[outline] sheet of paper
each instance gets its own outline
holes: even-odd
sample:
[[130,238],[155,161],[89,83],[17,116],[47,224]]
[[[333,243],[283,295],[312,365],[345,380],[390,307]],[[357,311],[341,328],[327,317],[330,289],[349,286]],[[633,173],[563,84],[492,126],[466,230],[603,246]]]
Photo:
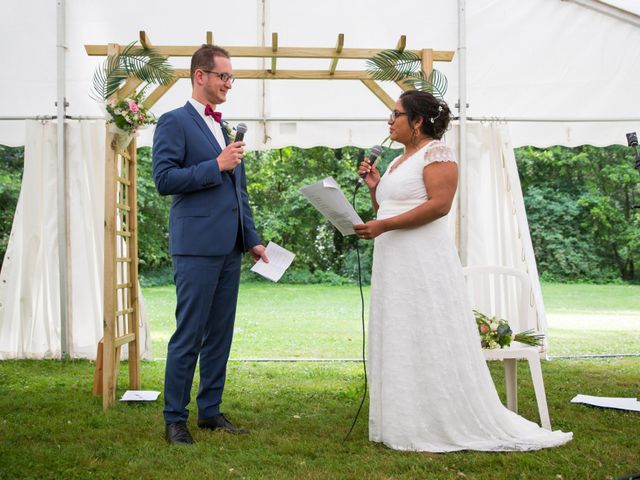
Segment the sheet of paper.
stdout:
[[321,181],[311,185],[306,186],[300,189],[301,192],[314,206],[321,213],[345,236],[355,234],[353,225],[364,223],[345,196],[336,181],[331,177],[327,177]]
[[637,411],[640,412],[640,401],[635,398],[613,397],[602,397],[577,394],[571,401],[571,403],[581,403],[598,407],[609,408],[633,411]]
[[266,248],[266,254],[269,259],[269,263],[265,263],[263,260],[259,260],[250,270],[261,275],[275,282],[279,280],[291,264],[295,256],[293,253],[281,247],[273,242],[269,242]]
[[132,390],[127,390],[123,395],[120,401],[156,401],[160,393],[159,391],[154,391]]

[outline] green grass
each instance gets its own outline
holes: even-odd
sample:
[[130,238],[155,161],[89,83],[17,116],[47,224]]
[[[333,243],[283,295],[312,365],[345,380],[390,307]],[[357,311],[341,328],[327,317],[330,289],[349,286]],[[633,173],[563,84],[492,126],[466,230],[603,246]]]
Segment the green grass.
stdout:
[[[119,405],[103,413],[100,398],[91,394],[94,363],[87,361],[0,361],[0,479],[84,479],[89,478],[210,479],[545,479],[558,480],[611,479],[640,471],[640,414],[571,404],[569,400],[579,393],[604,396],[633,397],[640,395],[640,357],[609,359],[570,360],[558,359],[542,364],[553,428],[574,432],[574,440],[563,447],[527,453],[493,453],[461,452],[442,455],[398,452],[367,441],[367,404],[349,441],[342,442],[359,404],[363,389],[362,365],[352,362],[230,362],[223,409],[234,421],[253,430],[250,436],[237,437],[197,429],[191,419],[191,429],[198,444],[190,448],[168,447],[163,438],[162,396],[158,402]],[[356,286],[242,284],[232,358],[357,358],[361,356],[360,298]],[[546,283],[543,287],[548,315],[551,353],[639,353],[639,286],[554,285]],[[154,356],[164,358],[167,342],[173,330],[175,301],[173,286],[144,289],[145,304],[151,321]],[[518,366],[520,414],[538,422],[535,398],[525,363]],[[164,361],[142,363],[142,388],[163,391]],[[490,368],[503,401],[503,371],[499,362],[492,362]],[[118,396],[127,388],[127,367],[122,364]],[[197,390],[197,374],[192,396]]]
[[[357,287],[349,286],[303,285],[287,285],[260,283],[247,283],[241,285],[232,353],[232,358],[361,358],[361,332],[360,299]],[[175,307],[175,295],[173,286],[146,288],[143,293],[151,324],[153,356],[162,358],[166,356],[166,345],[175,327],[174,313]],[[364,293],[368,299],[368,287]]]
[[[264,363],[230,362],[223,412],[252,431],[251,435],[238,437],[200,430],[190,421],[196,444],[193,448],[168,447],[163,440],[162,401],[142,404],[121,404],[103,414],[100,398],[91,395],[93,364],[87,361],[0,361],[0,479],[36,478],[40,479],[133,478],[164,479],[456,479],[606,479],[640,471],[640,414],[575,405],[568,401],[577,393],[630,397],[638,394],[640,358],[584,360],[561,360],[543,364],[550,411],[554,428],[574,432],[574,440],[563,447],[527,453],[493,453],[461,452],[442,455],[397,452],[367,441],[366,406],[349,441],[342,443],[361,398],[363,378],[360,365],[352,363]],[[520,414],[537,422],[535,402],[525,365],[519,371]],[[144,362],[142,368],[143,388],[162,390],[164,362]],[[492,372],[502,395],[502,369],[498,363],[491,364]],[[119,395],[126,384],[126,365],[122,366]]]
[[597,312],[608,313],[634,312],[640,316],[640,285],[619,285],[567,284],[543,283],[542,287],[545,304],[547,311],[559,313],[593,313]]
[[[359,290],[356,286],[301,285],[288,285],[265,283],[246,283],[241,285],[233,348],[231,358],[361,358],[362,343]],[[585,354],[640,354],[640,286],[618,285],[586,285],[542,284],[549,326],[549,354],[553,356]],[[175,294],[172,286],[146,288],[143,292],[150,320],[153,343],[152,354],[154,358],[165,358],[166,346],[174,327]],[[366,310],[368,312],[369,287],[364,290]]]

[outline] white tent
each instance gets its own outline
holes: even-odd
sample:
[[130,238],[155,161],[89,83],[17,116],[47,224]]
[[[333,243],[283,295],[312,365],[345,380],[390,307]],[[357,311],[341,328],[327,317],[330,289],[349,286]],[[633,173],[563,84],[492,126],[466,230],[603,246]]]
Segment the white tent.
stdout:
[[[537,314],[545,319],[520,191],[513,191],[513,170],[495,174],[496,210],[473,211],[482,202],[485,185],[470,181],[470,172],[509,164],[509,148],[524,145],[605,145],[625,142],[625,134],[640,125],[640,101],[637,90],[640,73],[640,8],[637,1],[602,2],[595,0],[531,0],[523,3],[504,0],[478,0],[443,2],[433,0],[292,2],[283,0],[240,0],[233,2],[187,0],[179,4],[167,1],[27,0],[2,3],[0,19],[0,58],[3,66],[0,76],[0,144],[17,145],[26,144],[24,117],[67,115],[76,119],[102,117],[102,110],[88,97],[93,71],[102,59],[87,56],[84,44],[129,43],[137,38],[139,30],[145,30],[154,45],[197,45],[205,41],[205,31],[213,31],[215,43],[224,46],[270,46],[272,32],[278,32],[280,47],[334,47],[339,33],[345,33],[345,48],[394,48],[401,35],[407,35],[407,49],[456,50],[453,63],[434,65],[449,78],[448,104],[461,104],[459,123],[448,137],[451,145],[458,145],[458,132],[464,140],[460,145],[462,170],[459,218],[462,258],[465,263],[499,262],[527,269],[537,285]],[[237,81],[224,109],[226,119],[250,123],[250,148],[273,148],[286,145],[371,146],[385,138],[387,108],[357,81]],[[189,80],[181,80],[153,109],[157,115],[184,103],[190,92]],[[277,68],[328,68],[328,60],[280,59]],[[269,68],[265,60],[234,58],[234,68]],[[0,297],[19,288],[12,277],[0,286]],[[364,61],[341,60],[338,68],[363,69]],[[56,237],[55,222],[46,233],[56,245],[67,245],[65,237]],[[3,319],[0,304],[0,328],[20,322],[20,318]],[[188,65],[188,58],[175,58],[171,62],[182,69]],[[393,98],[401,92],[392,84],[383,86]],[[31,255],[27,244],[15,247],[20,255]],[[150,130],[141,136],[139,144],[149,144]],[[37,171],[40,166],[25,165],[25,182],[28,171]],[[48,321],[56,322],[54,301]],[[486,241],[499,231],[500,242]],[[510,218],[501,210],[512,204]],[[58,142],[58,159],[65,159]],[[61,248],[62,260],[68,254]]]

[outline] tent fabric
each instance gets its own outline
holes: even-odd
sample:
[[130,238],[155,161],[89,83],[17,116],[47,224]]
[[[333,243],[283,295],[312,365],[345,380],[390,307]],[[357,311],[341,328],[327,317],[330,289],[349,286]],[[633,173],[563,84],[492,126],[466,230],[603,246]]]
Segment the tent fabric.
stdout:
[[[278,32],[280,47],[333,47],[340,32],[345,34],[345,48],[394,48],[401,35],[407,35],[407,49],[464,50],[467,56],[466,78],[459,78],[460,54],[450,63],[434,65],[449,78],[448,103],[454,108],[462,81],[466,85],[469,115],[466,162],[462,165],[461,204],[455,217],[457,230],[463,237],[461,255],[466,264],[510,265],[528,272],[533,284],[531,307],[544,327],[544,308],[513,153],[516,146],[627,144],[624,134],[640,126],[640,98],[636,92],[640,69],[640,30],[637,26],[570,1],[540,0],[513,2],[506,0],[467,0],[466,5],[466,45],[458,46],[457,3],[433,0],[288,2],[283,0],[238,0],[232,9],[224,2],[188,0],[178,6],[168,0],[122,1],[66,0],[66,94],[69,116],[103,116],[102,108],[89,97],[92,74],[103,59],[86,55],[84,44],[131,43],[143,28],[155,45],[196,45],[204,41],[205,31],[213,31],[216,44],[224,46],[269,46],[272,32]],[[0,79],[0,145],[26,145],[23,187],[0,280],[0,358],[52,358],[60,355],[58,262],[56,226],[56,122],[10,122],[6,118],[56,114],[56,1],[30,0],[0,9],[0,56],[4,70]],[[245,139],[250,149],[266,149],[292,145],[303,147],[355,145],[365,147],[380,143],[387,135],[387,108],[358,81],[238,80],[223,109],[226,120],[250,125]],[[72,287],[71,355],[93,358],[102,327],[102,249],[104,122],[67,121],[69,175]],[[156,116],[183,104],[190,95],[189,80],[181,80],[152,108]],[[329,60],[279,59],[277,69],[329,69]],[[269,60],[233,58],[234,69],[270,68]],[[337,68],[364,69],[365,61],[341,60]],[[142,131],[138,145],[150,144],[153,128]],[[392,83],[382,86],[394,99],[401,91]],[[174,67],[188,68],[188,58],[171,58]],[[459,145],[455,127],[448,135],[449,145]],[[39,42],[32,42],[33,31],[37,31]],[[145,321],[141,332],[148,333]]]
[[[27,142],[25,148],[25,163],[22,186],[7,250],[0,274],[0,359],[19,358],[60,358],[60,298],[57,211],[57,202],[51,200],[57,198],[57,121],[28,121],[27,126]],[[104,146],[104,121],[68,121],[66,127],[66,154],[69,164],[68,188],[69,214],[69,247],[71,307],[68,337],[69,355],[73,358],[95,358],[97,345],[103,333],[103,302]],[[150,336],[143,305],[140,318],[141,352],[143,358],[150,358]]]
[[[640,74],[640,27],[570,1],[540,0],[517,2],[506,0],[466,0],[466,35],[468,116],[477,119],[505,119],[510,122],[513,146],[591,145],[625,144],[625,132],[636,130],[640,124],[640,97],[636,88]],[[367,0],[310,2],[290,2],[282,0],[238,0],[231,9],[224,2],[190,0],[179,5],[167,0],[124,1],[66,0],[66,95],[71,116],[103,116],[102,110],[89,96],[93,71],[103,59],[86,55],[84,44],[130,43],[143,28],[154,45],[199,45],[208,30],[213,32],[215,42],[224,46],[270,46],[272,31],[279,34],[279,47],[334,47],[339,33],[345,33],[345,48],[394,48],[400,36],[406,33],[408,49],[458,50],[457,3],[432,0]],[[273,81],[238,80],[223,111],[230,122],[252,121],[246,139],[251,149],[287,146],[373,146],[386,137],[386,107],[358,81],[277,80]],[[56,115],[56,1],[30,0],[12,6],[0,19],[0,57],[4,66],[0,82],[0,98],[3,116]],[[189,80],[181,80],[152,109],[157,115],[183,104],[190,95]],[[435,64],[450,80],[446,99],[453,108],[458,99],[460,54],[452,62]],[[24,145],[24,134],[12,122],[0,121],[0,144]],[[330,60],[278,59],[277,69],[305,68],[328,69]],[[270,60],[233,58],[234,68],[270,68]],[[363,69],[365,61],[341,60],[337,68]],[[401,91],[392,83],[382,86],[394,99]],[[188,68],[188,58],[170,58],[177,68]],[[142,134],[139,144],[150,144],[152,129]],[[33,31],[38,31],[39,42],[30,41]]]
[[[541,333],[547,334],[547,322],[536,262],[526,216],[522,192],[508,126],[488,122],[468,126],[468,156],[466,164],[466,174],[461,176],[455,211],[449,217],[456,220],[452,227],[458,236],[467,232],[467,241],[461,241],[459,250],[465,266],[507,266],[526,272],[531,282],[529,315],[537,320]],[[491,296],[485,300],[489,302],[502,301],[513,319],[518,317],[518,299],[516,290],[513,285],[503,290],[491,291],[484,289],[476,290]],[[454,135],[448,134],[446,142],[455,147],[459,140],[453,129]],[[466,196],[468,200],[460,209],[460,199]],[[466,228],[460,228],[460,223],[466,223]]]

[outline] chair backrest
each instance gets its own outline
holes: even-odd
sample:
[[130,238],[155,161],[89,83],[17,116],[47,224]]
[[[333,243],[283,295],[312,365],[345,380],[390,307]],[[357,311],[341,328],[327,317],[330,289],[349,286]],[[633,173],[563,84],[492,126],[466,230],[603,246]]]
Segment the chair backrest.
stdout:
[[472,308],[490,316],[494,316],[507,320],[514,333],[519,333],[531,329],[541,332],[535,315],[531,307],[532,295],[531,283],[526,272],[514,268],[497,266],[468,266],[463,269],[469,292]]

